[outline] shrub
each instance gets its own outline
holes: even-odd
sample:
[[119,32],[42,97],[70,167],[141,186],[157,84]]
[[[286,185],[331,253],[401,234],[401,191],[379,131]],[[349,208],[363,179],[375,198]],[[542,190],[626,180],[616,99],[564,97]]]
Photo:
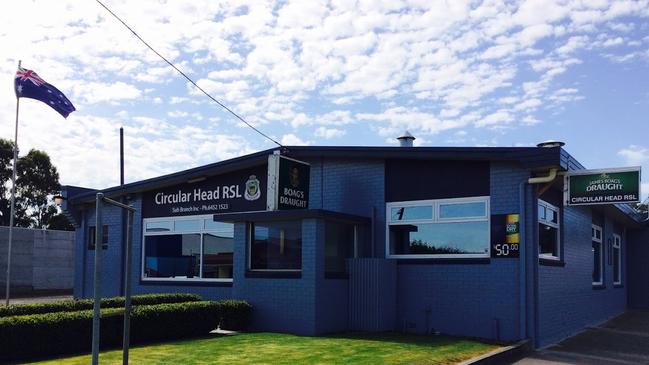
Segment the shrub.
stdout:
[[[9,317],[0,318],[0,362],[22,360],[32,358],[84,352],[91,351],[92,325],[93,310],[71,312],[60,312]],[[197,302],[171,303],[133,307],[131,318],[131,344],[199,336],[204,336],[217,327],[219,322],[221,305],[216,302]],[[123,329],[123,309],[102,309],[101,330],[101,342],[102,349],[121,346]]]
[[[20,305],[13,305],[0,307],[0,317],[49,313],[77,311],[92,309],[95,301],[88,299],[82,300],[67,300],[49,303],[44,303]],[[132,296],[132,305],[149,305],[167,303],[175,303],[201,301],[202,299],[199,295],[186,293],[168,293],[164,294],[152,294],[136,295]],[[111,298],[103,298],[101,302],[101,308],[115,308],[124,307],[125,297],[113,297]]]
[[241,330],[246,329],[250,322],[252,307],[248,302],[241,300],[222,300],[217,302],[219,306],[219,328],[226,330]]

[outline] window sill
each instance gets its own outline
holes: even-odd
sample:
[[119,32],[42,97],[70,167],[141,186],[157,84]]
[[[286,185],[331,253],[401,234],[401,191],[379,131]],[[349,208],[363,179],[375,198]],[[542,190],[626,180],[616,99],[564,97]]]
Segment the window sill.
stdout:
[[407,259],[398,259],[397,262],[398,265],[428,265],[443,264],[441,265],[450,264],[460,265],[465,264],[490,264],[491,260],[490,258],[440,258],[436,259],[426,258],[411,258]]
[[301,271],[262,271],[248,270],[244,273],[246,278],[275,278],[296,279],[301,279]]
[[144,280],[140,279],[139,284],[143,286],[178,286],[201,287],[232,287],[233,283],[232,281],[227,282],[219,281],[202,281],[194,280],[196,281],[178,280]]
[[606,286],[603,284],[593,284],[592,287],[593,290],[602,290],[606,289]]
[[614,284],[613,287],[616,288],[624,288],[624,285],[622,284]]
[[561,260],[550,259],[544,258],[539,258],[539,265],[545,266],[564,267],[565,267],[565,262]]
[[[90,251],[94,251],[95,250],[95,246],[94,245],[93,246],[89,246],[86,248]],[[103,244],[102,246],[102,250],[106,250],[108,249],[108,245],[107,244]]]

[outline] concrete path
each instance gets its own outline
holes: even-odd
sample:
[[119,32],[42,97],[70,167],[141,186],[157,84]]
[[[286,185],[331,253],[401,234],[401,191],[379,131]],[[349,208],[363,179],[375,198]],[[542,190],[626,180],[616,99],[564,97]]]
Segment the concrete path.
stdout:
[[599,326],[588,328],[584,331],[547,348],[536,352],[529,356],[515,363],[524,365],[571,364],[649,364],[649,311],[627,311],[627,312]]

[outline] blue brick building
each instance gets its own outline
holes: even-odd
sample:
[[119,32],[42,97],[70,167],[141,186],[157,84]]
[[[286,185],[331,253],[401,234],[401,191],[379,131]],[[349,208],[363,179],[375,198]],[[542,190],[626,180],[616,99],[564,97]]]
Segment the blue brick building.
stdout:
[[[544,346],[619,314],[629,307],[649,308],[649,291],[646,282],[649,237],[641,218],[626,205],[570,206],[564,203],[562,174],[584,168],[559,145],[530,148],[343,147],[295,147],[261,152],[151,179],[101,190],[106,197],[126,202],[135,208],[130,278],[124,278],[124,213],[116,207],[103,208],[102,296],[121,295],[126,279],[130,280],[134,293],[169,292],[193,292],[210,299],[234,298],[247,300],[255,307],[252,329],[314,335],[354,330],[441,333],[503,341],[530,339],[536,348]],[[95,245],[95,190],[64,186],[65,210],[76,224],[75,297],[92,297]],[[270,169],[278,154],[309,163],[308,177],[292,171],[284,191],[294,204],[300,203],[300,188],[309,193],[300,209],[277,210],[272,195],[283,171]],[[513,225],[518,227],[513,240],[505,228]]]

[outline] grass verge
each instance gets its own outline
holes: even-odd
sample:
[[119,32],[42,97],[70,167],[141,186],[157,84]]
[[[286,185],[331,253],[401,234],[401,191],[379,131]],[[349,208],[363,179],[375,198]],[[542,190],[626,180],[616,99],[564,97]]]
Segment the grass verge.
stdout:
[[[442,336],[423,336],[392,333],[354,333],[323,337],[311,337],[272,333],[246,333],[229,336],[215,336],[206,338],[133,347],[130,352],[130,362],[134,364],[263,364],[453,364],[494,350],[497,346],[464,339]],[[90,364],[90,355],[84,355],[39,362],[39,364]],[[101,364],[121,364],[121,350],[101,352],[100,359]]]

